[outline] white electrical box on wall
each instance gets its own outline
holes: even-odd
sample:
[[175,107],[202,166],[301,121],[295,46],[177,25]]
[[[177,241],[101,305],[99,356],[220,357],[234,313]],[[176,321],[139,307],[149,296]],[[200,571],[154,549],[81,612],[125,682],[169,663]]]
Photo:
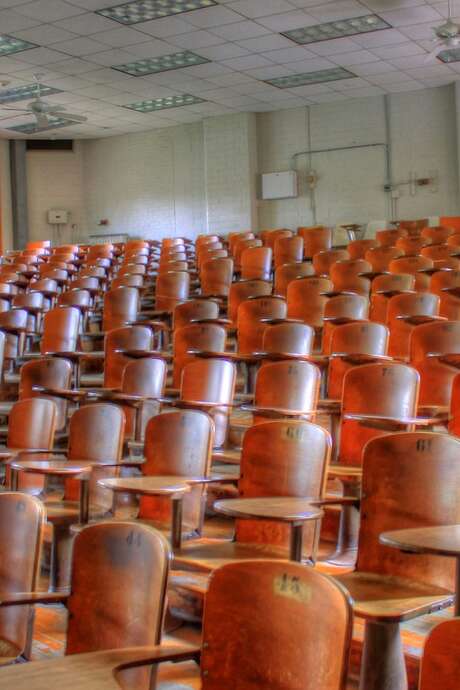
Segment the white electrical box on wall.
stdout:
[[262,199],[274,199],[293,198],[298,196],[297,172],[293,171],[288,171],[284,172],[278,172],[266,174],[262,174]]
[[67,224],[69,221],[69,211],[56,209],[48,210],[48,223],[52,225],[54,224],[56,225]]

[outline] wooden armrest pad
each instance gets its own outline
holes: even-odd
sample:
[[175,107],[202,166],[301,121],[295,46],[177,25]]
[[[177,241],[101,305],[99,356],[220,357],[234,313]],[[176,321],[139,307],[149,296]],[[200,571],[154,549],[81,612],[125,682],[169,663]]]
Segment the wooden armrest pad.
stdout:
[[241,410],[250,412],[254,414],[268,417],[273,416],[273,417],[286,416],[306,416],[315,414],[316,410],[294,410],[286,408],[274,407],[272,408],[253,405],[243,403],[239,406]]
[[360,502],[360,498],[349,496],[326,496],[325,498],[316,500],[315,498],[310,501],[312,505],[318,506],[339,505],[352,505],[359,506]]
[[62,603],[66,601],[70,594],[70,592],[31,592],[9,593],[2,594],[0,591],[0,606],[9,606],[26,605],[40,603]]
[[439,422],[439,417],[394,417],[382,415],[372,415],[348,413],[344,415],[344,419],[354,421],[385,422],[404,425],[411,425],[428,426]]
[[77,400],[77,401],[86,396],[87,394],[86,392],[80,389],[76,390],[72,390],[57,388],[50,387],[37,385],[33,385],[31,389],[35,392],[51,395],[72,401]]

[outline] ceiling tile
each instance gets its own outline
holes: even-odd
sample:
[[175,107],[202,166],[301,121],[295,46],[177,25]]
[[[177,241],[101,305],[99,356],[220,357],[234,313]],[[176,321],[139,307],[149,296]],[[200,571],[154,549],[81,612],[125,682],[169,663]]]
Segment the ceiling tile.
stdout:
[[374,54],[384,59],[390,59],[415,55],[426,55],[426,51],[415,43],[413,42],[408,42],[391,46],[381,47],[376,47],[373,51]]
[[386,29],[353,36],[353,41],[362,47],[371,49],[378,46],[391,45],[405,42],[407,39],[404,34],[396,29]]
[[[89,61],[76,58],[67,58],[53,64],[53,68],[65,74],[74,75],[80,74],[94,70],[97,68],[97,65]],[[62,58],[66,58],[63,55]]]
[[161,19],[152,20],[147,22],[143,22],[137,25],[138,30],[159,38],[166,38],[184,33],[190,32],[193,27],[186,21],[180,17],[176,16],[172,16]]
[[35,0],[32,2],[17,6],[16,11],[20,14],[45,22],[50,22],[81,14],[83,10],[62,0]]
[[200,54],[205,57],[211,60],[223,60],[243,56],[248,54],[247,50],[234,43],[227,42],[227,43],[204,48],[200,48]]
[[271,33],[268,29],[253,21],[241,21],[236,23],[225,25],[221,27],[213,27],[211,32],[229,41],[237,41],[269,34]]
[[425,5],[421,5],[416,7],[411,8],[380,12],[380,16],[386,21],[395,27],[405,26],[420,23],[431,21],[440,23],[442,20],[442,15],[432,7]]
[[273,14],[291,11],[296,6],[285,0],[238,0],[235,2],[230,2],[229,7],[249,18],[255,18],[272,15]]
[[202,28],[218,27],[225,24],[233,23],[239,21],[240,17],[237,13],[226,7],[219,5],[187,13],[185,16],[185,20],[194,26]]
[[43,47],[29,50],[21,53],[21,61],[37,65],[44,65],[60,61],[66,56],[63,53]]
[[267,34],[269,35],[243,40],[237,42],[239,46],[255,53],[265,52],[273,50],[292,47],[292,42],[286,38],[277,34]]
[[[170,44],[158,39],[151,39],[141,43],[131,45],[125,49],[131,54],[129,55],[139,58],[150,58],[159,57],[163,55],[169,55],[178,52],[176,48]],[[122,60],[119,64],[132,61],[132,57],[128,60]],[[117,62],[112,64],[118,64]]]
[[12,10],[0,10],[0,24],[2,33],[9,33],[24,29],[30,28],[36,26],[41,23],[38,20],[23,16]]
[[97,64],[104,66],[110,66],[114,65],[127,63],[134,60],[135,56],[131,53],[121,49],[113,49],[111,50],[103,51],[99,53],[91,54],[91,61]]
[[360,76],[364,76],[378,74],[395,70],[395,67],[389,62],[379,61],[368,63],[354,66],[353,71]]
[[325,56],[337,54],[342,54],[346,52],[356,51],[360,49],[360,47],[355,41],[354,43],[354,36],[353,39],[347,38],[340,38],[332,40],[326,40],[316,43],[308,44],[308,49],[314,53],[321,56]]
[[95,40],[81,36],[74,39],[61,42],[53,45],[53,48],[69,55],[79,57],[93,53],[101,52],[106,47]]
[[277,50],[272,50],[262,54],[263,56],[275,63],[281,64],[298,60],[303,60],[316,57],[314,54],[301,46],[296,46]]
[[223,61],[222,64],[230,68],[235,70],[242,71],[255,68],[267,66],[272,66],[272,63],[268,60],[259,55],[253,54],[255,55],[250,55],[232,59]]
[[349,52],[342,55],[334,55],[331,59],[337,64],[341,66],[349,66],[371,62],[377,61],[378,57],[369,51],[364,50],[360,50],[355,52]]
[[203,47],[218,45],[223,43],[223,39],[205,30],[196,30],[191,32],[170,37],[169,42],[173,45],[187,49],[197,49]]
[[80,14],[80,15],[71,19],[65,19],[60,21],[56,21],[54,25],[84,36],[107,30],[108,31],[113,30],[116,26],[113,21],[91,12]]
[[342,19],[352,18],[357,16],[361,16],[366,13],[361,3],[356,0],[337,0],[336,2],[320,3],[317,6],[309,8],[308,13],[317,20],[322,23],[324,22],[335,21]]
[[92,40],[102,43],[104,47],[100,50],[104,50],[106,45],[113,47],[122,47],[139,42],[144,42],[149,38],[144,34],[137,30],[129,27],[122,27],[111,29],[112,30],[98,32],[91,35]]
[[51,24],[42,24],[36,27],[24,30],[14,31],[14,36],[33,43],[42,46],[47,46],[58,42],[75,38],[76,34]]
[[293,11],[287,12],[259,18],[258,23],[273,31],[281,32],[317,24],[317,20],[301,10],[295,10]]

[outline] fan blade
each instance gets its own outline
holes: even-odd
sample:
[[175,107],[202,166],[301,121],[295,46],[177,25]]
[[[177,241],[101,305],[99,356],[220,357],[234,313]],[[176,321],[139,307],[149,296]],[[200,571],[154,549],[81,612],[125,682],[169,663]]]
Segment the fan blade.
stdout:
[[39,129],[45,128],[48,127],[49,123],[48,118],[47,116],[41,113],[37,113],[39,114],[36,114],[37,125]]
[[66,112],[61,112],[53,111],[50,115],[64,119],[76,122],[85,122],[87,121],[87,117],[80,115],[70,113]]

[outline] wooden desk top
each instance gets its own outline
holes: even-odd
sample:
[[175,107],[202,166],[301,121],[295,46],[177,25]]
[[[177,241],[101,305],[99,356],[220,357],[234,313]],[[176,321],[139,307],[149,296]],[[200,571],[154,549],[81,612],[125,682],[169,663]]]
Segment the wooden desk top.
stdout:
[[460,525],[455,525],[428,527],[410,529],[387,532],[381,534],[379,540],[384,545],[398,548],[403,551],[409,551],[415,553],[422,553],[449,556],[460,557]]
[[157,358],[165,360],[172,360],[172,354],[170,353],[159,351],[152,351],[136,349],[116,349],[115,352],[122,355],[135,359],[150,358]]
[[160,477],[152,476],[144,476],[146,477],[117,478],[100,479],[97,484],[116,493],[128,493],[157,496],[176,496],[186,494],[190,489],[190,483],[187,483],[183,477],[165,476]]
[[76,477],[76,476],[89,473],[92,469],[92,465],[84,462],[80,463],[76,462],[61,461],[15,461],[10,464],[13,469],[31,473],[60,476],[69,476]]
[[323,514],[320,508],[312,506],[308,499],[302,498],[280,497],[265,497],[261,498],[253,498],[231,499],[221,500],[214,503],[214,508],[216,511],[235,518],[251,518],[290,522],[313,520],[321,518]]
[[199,653],[199,649],[191,645],[185,645],[177,646],[145,647],[123,649],[71,655],[44,661],[33,661],[29,663],[5,667],[0,670],[0,690],[63,690],[120,690],[120,685],[116,679],[115,673],[125,668],[146,665],[156,660],[167,660],[183,661],[197,657]]

